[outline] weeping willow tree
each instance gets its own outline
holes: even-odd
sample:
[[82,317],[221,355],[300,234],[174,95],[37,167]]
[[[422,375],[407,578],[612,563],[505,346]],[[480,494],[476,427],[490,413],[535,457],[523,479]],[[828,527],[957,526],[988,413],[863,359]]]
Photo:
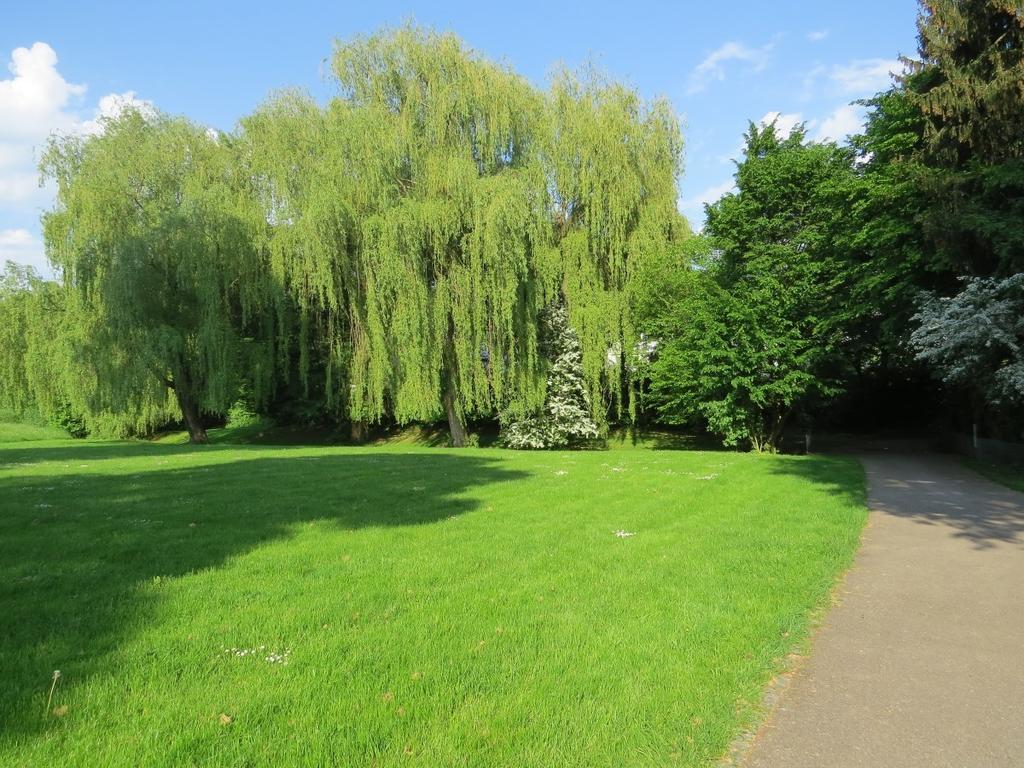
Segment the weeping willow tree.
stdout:
[[547,154],[553,194],[552,215],[559,247],[559,282],[569,313],[569,322],[580,339],[584,377],[595,416],[602,424],[609,416],[636,415],[636,398],[628,396],[634,377],[629,364],[640,342],[629,312],[628,289],[640,262],[664,250],[668,243],[689,236],[689,230],[677,207],[677,181],[681,168],[682,141],[678,121],[665,100],[645,104],[635,91],[605,79],[592,72],[581,78],[564,71],[555,78],[548,103],[550,127]]
[[33,270],[7,261],[0,273],[0,409],[21,413],[32,404],[31,393],[25,370],[25,361],[28,350],[28,333],[30,322],[30,304],[33,299],[33,289],[41,282]]
[[311,370],[324,375],[320,384],[325,407],[338,414],[348,406],[348,374],[353,330],[357,325],[359,300],[355,253],[358,246],[359,222],[367,207],[359,202],[363,189],[354,160],[362,162],[359,132],[345,119],[339,119],[332,108],[324,111],[307,95],[292,90],[281,93],[241,122],[240,155],[268,224],[261,232],[261,246],[267,250],[272,281],[281,286],[286,299],[278,305],[279,341],[277,345],[279,369],[285,384],[292,372],[297,371],[304,395],[311,396]]
[[20,414],[34,408],[48,414],[48,407],[60,398],[55,396],[56,372],[60,366],[54,355],[62,337],[62,294],[55,283],[44,280],[30,267],[8,262],[0,272],[0,409]]
[[538,351],[538,316],[546,307],[566,303],[580,335],[590,400],[603,421],[610,403],[621,407],[625,351],[636,341],[622,297],[633,261],[683,230],[675,205],[680,142],[677,122],[663,103],[646,107],[632,91],[596,78],[559,77],[550,93],[543,93],[509,70],[480,58],[455,38],[409,26],[337,46],[332,64],[342,94],[325,109],[294,93],[279,97],[243,123],[269,221],[273,272],[296,302],[306,340],[298,346],[325,356],[330,392],[355,424],[389,417],[401,422],[447,417],[454,445],[464,443],[466,416],[500,414],[507,421],[538,412],[543,407],[548,363]]
[[34,412],[77,436],[82,436],[98,425],[94,422],[88,423],[83,412],[72,404],[66,388],[68,364],[72,359],[66,302],[67,294],[57,281],[43,279],[33,268],[8,262],[0,273],[0,409],[22,416]]
[[394,417],[398,422],[448,418],[453,445],[465,443],[465,416],[503,410],[524,413],[542,404],[544,383],[537,351],[537,316],[555,289],[556,270],[543,155],[544,98],[518,76],[471,53],[453,36],[408,27],[339,45],[332,63],[342,94],[324,110],[294,93],[279,97],[243,123],[270,228],[271,269],[292,298],[319,354],[325,356],[330,395],[356,424]]
[[558,75],[549,93],[467,49],[457,38],[410,26],[338,45],[332,62],[341,95],[325,107],[298,93],[282,93],[244,121],[238,136],[212,136],[186,121],[128,111],[93,138],[64,138],[52,143],[42,167],[58,188],[58,206],[44,218],[48,253],[66,282],[66,391],[83,412],[112,421],[119,431],[141,431],[180,413],[195,441],[203,441],[202,413],[224,411],[243,384],[260,399],[293,368],[308,390],[312,371],[321,377],[325,400],[354,423],[447,419],[455,446],[466,441],[465,418],[499,414],[506,423],[542,410],[549,366],[538,345],[539,315],[548,308],[565,306],[579,339],[587,399],[600,422],[624,409],[628,357],[637,342],[624,296],[636,263],[685,231],[675,205],[680,143],[678,125],[665,103],[644,104],[633,91],[593,76]]
[[184,419],[192,442],[206,442],[202,413],[225,411],[244,382],[261,398],[272,382],[272,324],[276,292],[254,234],[267,224],[251,190],[251,177],[236,166],[229,136],[215,135],[184,120],[130,110],[105,122],[100,136],[55,138],[41,163],[43,174],[57,185],[57,207],[43,217],[48,258],[61,271],[67,290],[63,336],[69,353],[62,370],[67,397],[108,432],[142,432],[175,417]]

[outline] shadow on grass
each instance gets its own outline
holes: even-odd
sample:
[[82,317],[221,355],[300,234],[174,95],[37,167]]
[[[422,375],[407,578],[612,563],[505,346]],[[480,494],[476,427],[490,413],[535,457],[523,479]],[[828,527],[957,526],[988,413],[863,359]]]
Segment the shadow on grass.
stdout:
[[[261,446],[232,445],[228,444],[200,446],[181,444],[140,441],[99,441],[87,440],[75,441],[67,440],[56,442],[37,442],[9,443],[0,445],[0,469],[9,468],[13,465],[25,465],[46,462],[62,462],[74,468],[84,461],[126,458],[161,457],[187,453],[196,454],[229,451],[261,450]],[[58,468],[58,472],[63,472],[64,468]]]
[[722,452],[731,450],[724,447],[721,441],[710,435],[664,429],[636,428],[617,428],[610,432],[605,442],[607,448],[634,448],[662,450],[695,451],[693,450]]
[[773,463],[771,470],[773,474],[794,476],[818,486],[830,494],[838,497],[845,503],[864,508],[867,504],[867,485],[864,469],[860,461],[853,457],[830,455],[813,454],[801,456],[776,455],[768,457]]
[[[40,716],[52,670],[61,668],[66,679],[78,681],[109,670],[111,652],[145,620],[149,609],[138,587],[156,578],[174,577],[223,564],[227,558],[247,552],[262,543],[291,534],[296,524],[316,520],[350,528],[424,525],[470,511],[476,503],[464,493],[478,486],[521,479],[527,474],[501,467],[493,458],[468,454],[423,454],[358,453],[221,459],[218,447],[206,448],[193,466],[162,467],[160,458],[196,450],[187,446],[154,446],[120,443],[3,449],[3,462],[50,460],[73,464],[52,474],[0,478],[0,734],[10,737],[29,735],[46,726]],[[81,465],[91,459],[119,458],[134,458],[132,465],[110,468],[118,474],[96,474]]]

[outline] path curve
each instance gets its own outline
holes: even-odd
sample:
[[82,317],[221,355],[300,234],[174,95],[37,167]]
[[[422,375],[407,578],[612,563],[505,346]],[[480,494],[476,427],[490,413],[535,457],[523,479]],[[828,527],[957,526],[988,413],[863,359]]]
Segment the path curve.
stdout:
[[810,654],[755,737],[742,765],[746,768],[998,768],[1024,764],[1024,495],[999,486],[962,466],[955,458],[933,455],[891,455],[882,453],[861,456],[868,476],[870,515],[862,546],[831,611],[814,640]]

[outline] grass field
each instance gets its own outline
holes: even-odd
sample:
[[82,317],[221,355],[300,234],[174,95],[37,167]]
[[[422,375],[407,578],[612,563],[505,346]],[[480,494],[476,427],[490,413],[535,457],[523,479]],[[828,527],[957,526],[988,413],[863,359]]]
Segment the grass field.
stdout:
[[967,462],[971,468],[992,480],[1017,491],[1024,492],[1024,471],[1021,467],[1004,464],[997,464],[972,460]]
[[168,444],[29,441],[0,443],[0,766],[595,766],[714,765],[738,731],[756,720],[762,688],[806,635],[811,617],[852,557],[865,516],[862,469],[853,460],[631,449],[574,453],[526,453],[405,447],[355,448],[216,445],[201,449]]
[[0,444],[15,443],[31,441],[52,440],[67,438],[67,434],[55,427],[38,424],[14,422],[5,422],[0,417]]

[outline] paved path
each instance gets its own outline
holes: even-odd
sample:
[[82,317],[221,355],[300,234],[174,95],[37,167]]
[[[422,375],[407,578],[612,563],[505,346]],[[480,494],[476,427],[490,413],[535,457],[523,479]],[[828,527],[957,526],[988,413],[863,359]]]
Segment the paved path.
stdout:
[[861,550],[839,594],[839,599],[814,641],[809,658],[781,695],[776,709],[758,733],[743,765],[749,768],[1005,768],[1024,765],[1024,496],[988,481],[960,466],[956,460],[939,456],[874,454],[862,456],[868,475],[871,514]]

